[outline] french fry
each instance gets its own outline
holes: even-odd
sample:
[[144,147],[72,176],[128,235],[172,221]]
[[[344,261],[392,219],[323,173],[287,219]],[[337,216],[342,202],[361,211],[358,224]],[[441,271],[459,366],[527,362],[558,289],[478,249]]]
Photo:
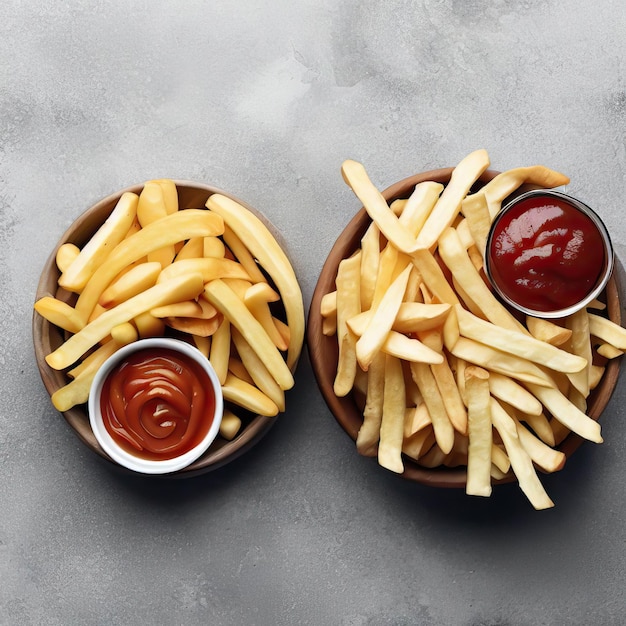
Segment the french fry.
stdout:
[[589,332],[596,337],[620,350],[626,350],[626,329],[618,325],[606,318],[596,314],[588,313],[589,327]]
[[479,252],[484,256],[486,251],[486,244],[488,235],[491,225],[491,217],[486,197],[484,193],[477,193],[466,197],[462,204],[461,210],[467,221],[468,226],[474,241]]
[[213,194],[207,202],[207,207],[213,212],[219,214],[227,225],[241,240],[264,268],[272,279],[281,296],[291,337],[286,359],[288,369],[297,362],[302,348],[305,325],[302,294],[293,269],[284,252],[264,224],[248,210],[238,203],[220,194]]
[[378,461],[380,465],[396,473],[402,473],[404,469],[404,464],[402,460],[402,447],[404,428],[405,398],[404,377],[401,361],[395,357],[387,356],[385,362],[383,405],[380,433],[380,439],[378,447]]
[[269,304],[280,300],[280,296],[267,283],[263,282],[253,284],[246,292],[244,298],[244,302],[255,318],[259,321],[270,338],[279,350],[284,351],[288,350],[288,344],[281,335],[274,323]]
[[151,287],[155,284],[162,268],[160,262],[151,262],[139,263],[122,274],[103,291],[98,302],[103,308],[110,308]]
[[407,285],[410,269],[409,266],[391,283],[363,334],[356,343],[356,352],[357,360],[363,370],[367,370],[376,352],[380,350],[386,339],[399,309]]
[[77,258],[80,253],[80,248],[74,244],[68,242],[60,245],[56,253],[55,259],[57,267],[62,273],[66,271],[71,264]]
[[489,374],[486,370],[473,366],[465,368],[465,385],[468,408],[467,414],[469,443],[468,448],[466,494],[487,497],[491,495],[491,479],[490,474],[492,462],[491,452],[492,448],[492,427],[490,403]]
[[379,272],[380,254],[380,231],[375,223],[376,222],[372,222],[361,240],[361,264],[360,287],[361,310],[365,311],[370,309],[373,302],[377,277]]
[[66,290],[80,293],[98,267],[103,263],[109,254],[124,237],[136,215],[138,202],[138,195],[126,191],[120,198],[113,211],[72,262],[61,275],[58,280],[58,284]]
[[256,414],[271,417],[278,415],[278,408],[274,402],[253,385],[242,380],[229,373],[222,388],[224,399]]
[[570,338],[572,334],[572,330],[558,325],[550,320],[530,316],[526,316],[526,326],[532,336],[539,340],[552,345],[561,346],[565,344]]
[[119,273],[129,265],[145,256],[151,251],[187,239],[192,236],[205,236],[222,233],[223,223],[220,217],[205,210],[188,209],[167,216],[147,226],[128,238],[120,242],[93,274],[85,286],[78,299],[75,308],[80,319],[86,322],[104,290]]
[[281,354],[268,336],[261,325],[248,310],[244,303],[224,281],[217,279],[205,285],[205,294],[208,300],[230,321],[231,325],[237,328],[262,360],[283,391],[291,388],[294,383],[293,376]]
[[491,414],[493,423],[503,442],[520,487],[535,509],[540,510],[553,507],[554,503],[548,496],[535,471],[531,457],[525,449],[520,440],[515,422],[495,399],[491,399]]
[[339,266],[336,281],[336,308],[338,351],[338,365],[333,388],[336,395],[342,397],[348,394],[353,387],[357,367],[356,338],[347,325],[348,320],[358,314],[360,310],[360,282],[361,254],[357,254],[347,259],[342,260]]
[[196,272],[201,274],[205,283],[207,283],[218,278],[222,279],[229,278],[247,281],[251,280],[247,270],[240,264],[227,258],[205,257],[180,260],[173,263],[163,269],[158,278],[157,282],[161,282],[177,276],[181,276],[192,272]]
[[141,314],[155,307],[185,299],[196,297],[202,291],[203,285],[202,277],[198,274],[192,274],[184,278],[176,279],[157,285],[105,312],[92,322],[73,335],[58,348],[46,357],[46,361],[51,368],[59,370],[63,369],[74,363],[88,350],[108,335],[115,326],[131,320]]
[[367,373],[367,379],[366,400],[363,412],[363,422],[357,434],[356,447],[360,454],[367,456],[376,456],[383,410],[386,355],[380,351],[374,358]]
[[228,371],[228,366],[230,353],[231,335],[231,324],[227,318],[223,317],[221,322],[215,331],[212,336],[209,359],[221,385],[225,383]]
[[[165,217],[169,214],[166,205],[164,196],[163,187],[159,182],[147,182],[139,195],[137,210],[137,218],[143,229],[148,225],[156,222]],[[162,248],[150,251],[147,255],[148,262],[155,261],[160,263],[163,268],[169,265],[173,260],[176,253],[174,243],[166,245]]]
[[229,409],[225,408],[223,413],[219,431],[220,436],[230,441],[234,439],[237,434],[240,430],[242,425],[241,419]]
[[418,235],[414,249],[420,248],[431,249],[438,241],[441,235],[452,223],[454,219],[458,214],[463,200],[467,195],[471,187],[488,167],[490,162],[487,152],[481,149],[471,153],[462,160],[455,168],[447,185]]

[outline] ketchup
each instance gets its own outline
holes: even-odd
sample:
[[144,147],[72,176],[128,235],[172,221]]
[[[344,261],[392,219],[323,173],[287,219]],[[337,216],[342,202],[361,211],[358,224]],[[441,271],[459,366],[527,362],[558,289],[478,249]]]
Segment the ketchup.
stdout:
[[542,312],[558,311],[577,304],[593,290],[608,262],[605,253],[605,245],[598,227],[588,215],[566,200],[556,196],[536,195],[522,199],[499,216],[494,225],[488,252],[491,277],[504,296],[526,308]]
[[215,399],[210,381],[205,371],[188,356],[171,350],[159,348],[149,348],[133,354],[116,366],[105,380],[101,396],[101,410],[105,427],[116,443],[131,454],[147,460],[163,460],[173,458],[185,453],[200,443],[210,428],[215,410]]

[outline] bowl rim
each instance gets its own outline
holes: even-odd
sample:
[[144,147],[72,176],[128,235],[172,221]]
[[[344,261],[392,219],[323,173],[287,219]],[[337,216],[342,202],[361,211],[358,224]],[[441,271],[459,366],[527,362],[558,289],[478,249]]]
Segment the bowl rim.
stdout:
[[[271,417],[256,415],[251,421],[234,439],[221,441],[219,447],[212,446],[198,459],[189,465],[171,474],[155,474],[144,476],[158,478],[191,478],[219,469],[237,459],[253,448],[265,437],[281,416]],[[72,241],[78,245],[82,244],[95,232],[95,228],[83,237],[80,237],[80,229],[85,222],[93,221],[98,227],[108,217],[121,195],[126,192],[140,193],[146,183],[137,183],[107,195],[84,210],[65,230],[50,253],[42,268],[35,295],[35,301],[45,295],[55,295],[57,288],[52,286],[59,274],[55,259],[58,248],[66,241]],[[64,372],[54,370],[45,363],[45,355],[52,351],[50,340],[50,331],[54,326],[33,310],[31,321],[33,346],[37,365],[44,387],[50,396],[63,384],[67,383]],[[170,179],[175,183],[180,195],[199,193],[207,195],[205,199],[214,194],[222,194],[236,201],[250,211],[266,225],[289,259],[289,250],[279,231],[262,212],[237,196],[221,188],[204,183],[185,179]],[[97,441],[89,424],[86,405],[79,405],[60,413],[79,440],[112,468],[131,473],[112,460],[104,451]],[[291,368],[295,372],[298,361]]]
[[[613,271],[615,254],[610,235],[606,226],[598,214],[585,203],[575,197],[553,189],[534,189],[521,194],[512,199],[504,205],[492,221],[486,241],[486,253],[484,259],[484,266],[486,275],[495,291],[508,305],[526,315],[548,319],[556,319],[568,316],[583,308],[593,300],[605,289]],[[562,309],[547,311],[540,311],[527,307],[517,302],[505,292],[494,278],[492,270],[493,262],[490,252],[497,227],[501,219],[509,212],[525,201],[537,197],[558,198],[586,216],[596,228],[604,243],[604,264],[601,274],[592,289],[578,302]]]
[[[355,442],[362,416],[351,394],[340,398],[333,393],[333,381],[328,363],[336,364],[336,338],[323,336],[320,309],[321,300],[328,290],[327,286],[334,283],[339,262],[344,258],[344,251],[354,251],[371,220],[365,209],[361,206],[348,222],[332,246],[324,262],[311,300],[307,322],[307,342],[309,359],[318,387],[329,410],[339,425],[350,438]],[[466,488],[466,467],[451,468],[443,466],[427,469],[411,459],[404,457],[404,473],[395,475],[409,481],[440,488]],[[398,198],[406,198],[414,186],[427,180],[447,184],[454,168],[448,167],[421,172],[397,181],[381,192],[388,204]],[[587,413],[593,419],[598,420],[609,401],[617,382],[620,371],[620,361],[613,359],[608,362],[602,379],[594,392],[594,398],[600,398]],[[621,314],[618,288],[614,272],[606,286],[607,310],[610,318],[621,324]],[[568,457],[586,440],[571,432],[558,447]],[[483,185],[502,172],[488,168],[478,179],[478,185]],[[515,482],[515,476],[510,473],[503,478],[492,481],[494,485]],[[534,187],[524,184],[511,198]]]
[[[182,340],[171,337],[151,337],[138,340],[122,347],[109,357],[99,368],[92,383],[87,405],[90,425],[97,441],[109,457],[119,464],[132,471],[143,474],[168,474],[182,469],[192,463],[204,453],[218,435],[223,415],[223,396],[220,382],[212,365],[197,348]],[[161,460],[148,460],[124,450],[112,437],[104,425],[101,408],[101,401],[103,385],[113,369],[125,359],[132,355],[152,348],[162,349],[187,356],[203,370],[207,377],[215,398],[215,403],[210,425],[201,441],[184,454]]]

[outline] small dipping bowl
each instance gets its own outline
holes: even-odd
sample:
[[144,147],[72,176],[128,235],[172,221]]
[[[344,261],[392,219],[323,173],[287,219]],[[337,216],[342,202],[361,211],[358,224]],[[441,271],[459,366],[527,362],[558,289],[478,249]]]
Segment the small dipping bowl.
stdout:
[[614,261],[613,247],[605,225],[595,212],[584,203],[563,193],[551,190],[533,190],[518,196],[503,207],[493,220],[486,243],[485,272],[495,290],[502,300],[518,311],[534,317],[561,318],[580,310],[600,294],[611,277]]
[[[218,435],[223,413],[223,394],[218,378],[208,359],[193,346],[181,340],[170,338],[149,338],[136,341],[119,349],[100,367],[93,381],[88,401],[88,409],[90,424],[97,441],[111,459],[127,469],[144,474],[168,474],[187,467],[206,451]],[[124,391],[125,404],[132,398],[132,415],[141,415],[141,419],[131,417],[128,424],[122,425],[127,429],[131,426],[152,442],[163,442],[166,451],[151,453],[136,449],[118,435],[114,438],[110,424],[112,420],[105,415],[111,413],[106,407],[113,379],[121,380],[125,375],[127,380],[118,387]],[[196,388],[201,387],[204,392],[203,406],[198,406],[180,396],[170,404],[168,386],[172,378],[175,387],[179,376],[192,376]],[[160,357],[165,359],[167,375],[149,378],[153,375],[141,369],[141,365],[131,365]],[[159,411],[166,410],[169,406],[174,413],[167,413],[163,423],[159,424]],[[127,382],[142,377],[142,382],[132,391]],[[179,446],[175,441],[179,436],[171,432],[183,430],[181,437],[187,441]],[[181,399],[183,405],[188,402],[189,414],[181,407]],[[173,439],[168,442],[170,433]],[[151,383],[145,384],[147,378]]]

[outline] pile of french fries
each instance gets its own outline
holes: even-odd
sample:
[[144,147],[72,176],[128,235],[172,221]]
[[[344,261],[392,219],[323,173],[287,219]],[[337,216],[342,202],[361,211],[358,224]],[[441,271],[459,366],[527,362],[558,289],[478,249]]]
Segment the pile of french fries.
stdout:
[[50,368],[66,371],[69,381],[52,395],[52,403],[61,412],[86,402],[97,369],[117,349],[140,338],[175,334],[195,344],[212,363],[221,383],[226,404],[220,434],[230,441],[242,430],[241,414],[273,416],[285,410],[285,391],[294,386],[293,371],[300,355],[304,336],[304,308],[299,284],[288,258],[262,221],[239,203],[221,194],[212,194],[202,208],[179,207],[178,189],[172,180],[148,180],[139,194],[124,192],[109,217],[81,249],[72,243],[61,244],[55,257],[60,272],[58,293],[44,296],[35,303],[35,310],[51,323],[66,331],[67,340],[45,358]]
[[493,481],[514,473],[523,492],[537,510],[554,506],[538,477],[537,468],[549,473],[563,468],[565,455],[555,447],[571,432],[596,443],[602,442],[599,424],[586,415],[587,398],[603,376],[604,368],[593,355],[602,355],[602,362],[621,355],[626,348],[626,331],[601,314],[605,305],[598,301],[564,319],[553,321],[529,317],[521,321],[494,296],[482,269],[489,226],[504,200],[524,183],[547,189],[569,183],[568,177],[542,166],[516,168],[497,175],[477,192],[470,191],[491,162],[486,150],[473,151],[457,165],[447,185],[429,181],[418,184],[409,198],[388,203],[370,180],[363,165],[350,159],[342,164],[342,175],[373,220],[361,240],[360,248],[339,263],[335,290],[321,298],[324,335],[337,337],[339,355],[333,393],[340,397],[353,393],[363,410],[363,422],[355,443],[360,454],[377,457],[380,466],[402,474],[406,457],[427,468],[467,466],[466,494],[489,497]]

